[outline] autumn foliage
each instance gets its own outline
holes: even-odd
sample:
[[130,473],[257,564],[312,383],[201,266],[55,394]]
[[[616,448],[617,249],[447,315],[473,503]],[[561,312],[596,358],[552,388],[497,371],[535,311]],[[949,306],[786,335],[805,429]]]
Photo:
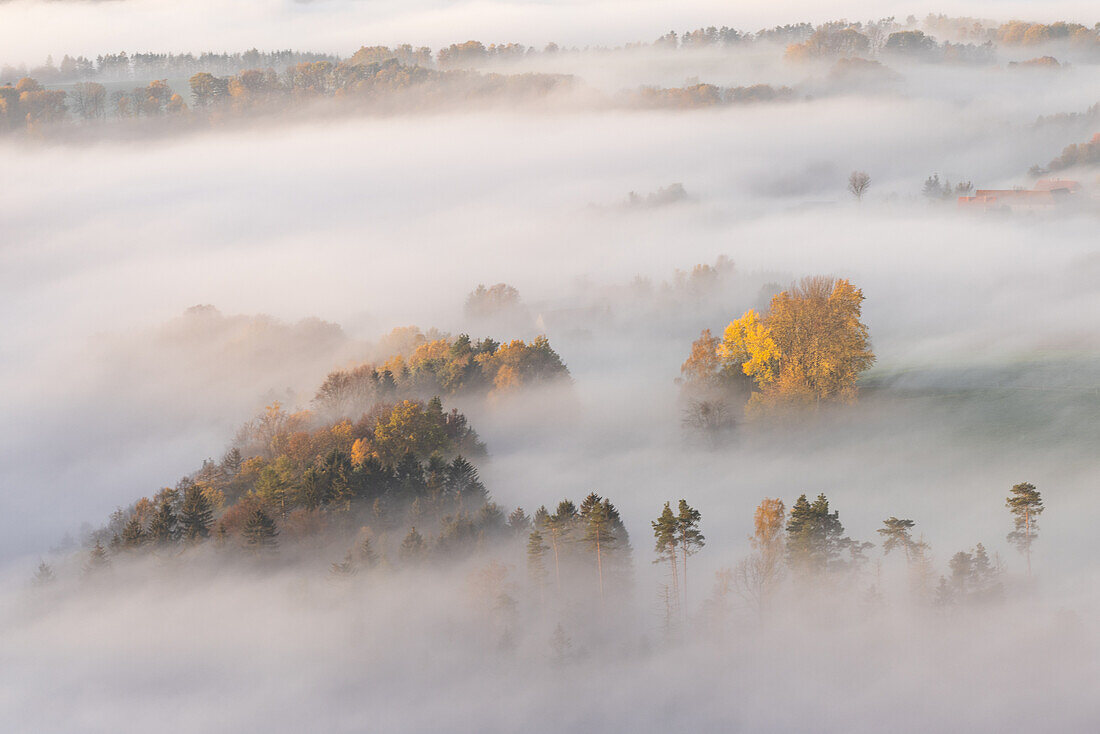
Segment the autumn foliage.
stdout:
[[873,364],[874,356],[869,347],[869,329],[860,321],[863,293],[847,280],[812,276],[774,296],[766,315],[750,310],[727,326],[720,341],[706,330],[693,345],[692,354],[682,367],[685,388],[688,392],[719,388],[730,392],[745,384],[736,382],[739,374],[751,379],[751,393],[746,404],[749,416],[757,416],[782,409],[814,407],[824,403],[853,402],[857,394],[856,382],[859,375]]

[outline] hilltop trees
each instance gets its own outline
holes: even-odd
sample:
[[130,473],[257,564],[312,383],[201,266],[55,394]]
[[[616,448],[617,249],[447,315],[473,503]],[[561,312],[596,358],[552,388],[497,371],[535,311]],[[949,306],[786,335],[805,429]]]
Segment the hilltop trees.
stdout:
[[366,365],[330,373],[312,401],[317,408],[332,418],[352,417],[380,401],[401,399],[412,400],[427,395],[499,395],[527,386],[569,381],[569,371],[544,335],[528,343],[516,339],[504,345],[489,338],[473,342],[465,333],[453,339],[446,337],[429,339],[415,328],[401,351],[391,356],[379,365]]
[[688,558],[698,552],[705,544],[705,538],[699,529],[701,513],[681,498],[678,507],[678,512],[674,514],[670,502],[666,502],[661,514],[651,524],[654,534],[656,559],[655,564],[668,563],[671,577],[671,591],[678,607],[687,605],[687,566]]
[[[829,503],[824,494],[820,494],[811,504],[803,493],[792,507],[786,529],[786,543],[787,559],[790,566],[805,577],[821,575],[828,571],[845,570],[853,567],[863,559],[862,553],[873,544],[853,540],[846,535],[837,510],[830,512]],[[849,555],[849,561],[844,561],[842,557],[846,551]]]
[[1026,556],[1028,577],[1031,575],[1031,546],[1038,532],[1038,516],[1043,512],[1044,508],[1040,493],[1032,484],[1025,482],[1013,486],[1009,496],[1006,500],[1006,505],[1014,519],[1014,530],[1006,536],[1007,540]]

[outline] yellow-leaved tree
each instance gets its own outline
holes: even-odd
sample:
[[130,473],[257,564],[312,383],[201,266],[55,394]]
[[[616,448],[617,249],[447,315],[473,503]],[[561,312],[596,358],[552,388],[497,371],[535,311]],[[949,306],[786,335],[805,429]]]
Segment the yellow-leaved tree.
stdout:
[[808,278],[773,297],[768,312],[762,316],[752,309],[728,325],[715,349],[717,357],[725,370],[739,370],[752,379],[755,389],[746,407],[749,415],[759,415],[783,408],[816,406],[824,402],[852,402],[857,394],[856,383],[859,375],[874,363],[875,358],[870,348],[868,328],[860,321],[863,293],[847,280],[817,276]]

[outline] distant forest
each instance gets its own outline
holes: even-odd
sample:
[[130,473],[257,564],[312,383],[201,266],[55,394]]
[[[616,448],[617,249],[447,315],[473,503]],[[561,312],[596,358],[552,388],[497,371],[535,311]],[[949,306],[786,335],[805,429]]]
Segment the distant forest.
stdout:
[[[324,53],[285,51],[208,52],[197,54],[119,53],[98,55],[95,59],[65,55],[57,64],[51,56],[42,66],[8,65],[0,69],[0,130],[36,132],[112,119],[169,118],[175,127],[224,122],[235,117],[279,114],[310,107],[323,100],[347,110],[405,111],[545,100],[559,92],[578,91],[581,83],[571,75],[520,71],[517,63],[555,55],[629,53],[647,49],[661,53],[688,53],[703,50],[736,49],[759,43],[783,49],[788,63],[825,61],[836,64],[830,79],[892,79],[894,74],[877,59],[933,63],[992,65],[999,47],[1043,48],[1060,44],[1078,56],[1100,58],[1100,24],[1091,27],[1075,23],[1034,24],[1015,21],[994,26],[975,19],[930,15],[922,22],[911,16],[903,22],[890,18],[867,22],[798,23],[750,32],[715,26],[678,33],[670,32],[653,41],[614,48],[562,48],[552,42],[540,50],[518,43],[488,44],[473,40],[434,50],[410,45],[362,47],[347,59]],[[796,96],[792,89],[760,83],[726,88],[702,82],[678,88],[644,87],[607,96],[585,88],[587,104],[616,108],[693,108],[790,100]],[[1024,66],[1059,67],[1055,58],[1041,55]]]

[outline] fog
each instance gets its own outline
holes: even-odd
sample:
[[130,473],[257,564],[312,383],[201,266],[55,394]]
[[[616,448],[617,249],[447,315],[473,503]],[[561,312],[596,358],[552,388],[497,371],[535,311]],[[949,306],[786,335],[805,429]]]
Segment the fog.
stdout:
[[[1040,74],[995,67],[953,67],[882,60],[900,76],[885,87],[829,78],[830,64],[794,66],[773,52],[670,54],[650,49],[531,58],[495,70],[569,73],[603,96],[643,86],[789,84],[793,100],[705,109],[646,110],[591,103],[586,91],[548,106],[506,105],[380,115],[316,114],[131,138],[105,131],[101,138],[0,137],[6,177],[0,211],[0,523],[0,718],[25,731],[516,731],[625,731],[696,727],[705,731],[902,731],[1090,728],[1097,720],[1097,517],[1100,300],[1095,166],[1056,173],[1082,182],[1081,206],[1044,212],[978,214],[921,195],[929,175],[986,188],[1031,187],[1027,171],[1096,133],[1096,119],[1035,120],[1095,105],[1095,61]],[[614,500],[633,545],[632,585],[613,601],[594,603],[590,588],[541,604],[524,572],[524,539],[449,565],[384,567],[346,579],[329,572],[348,547],[331,537],[268,561],[226,560],[208,546],[132,559],[121,552],[101,579],[81,572],[88,551],[65,542],[222,455],[243,423],[273,402],[305,410],[328,372],[390,357],[385,335],[408,325],[504,341],[546,334],[570,371],[571,383],[505,395],[444,398],[466,415],[489,449],[480,476],[505,513],[597,493]],[[248,3],[212,10],[151,0],[80,3],[0,3],[2,61],[111,50],[283,47],[347,53],[367,42],[449,43],[467,38],[614,45],[714,23],[747,26],[888,14],[881,4],[825,9],[780,2],[724,22],[716,4],[357,3]],[[741,422],[732,435],[707,443],[687,430],[677,376],[701,330],[723,327],[801,277],[846,277],[859,288],[877,362],[863,377],[861,399],[788,422]],[[982,543],[1003,567],[1003,602],[944,610],[911,602],[904,562],[874,547],[862,576],[836,591],[785,589],[769,615],[716,591],[716,573],[750,554],[754,507],[767,496],[793,501],[825,492],[850,537],[882,545],[876,531],[887,517],[913,518],[939,579],[954,554]],[[663,612],[650,521],[681,496],[700,510],[707,545],[692,559],[690,600],[674,625]],[[1047,504],[1028,579],[1023,558],[1009,543],[1008,489],[1025,480],[1039,487]],[[1090,21],[1083,3],[959,3],[965,15]],[[463,305],[478,284],[517,287],[524,307],[500,318],[477,319]],[[850,171],[867,170],[873,183],[861,202],[845,191]],[[491,560],[508,566],[506,579],[487,592],[479,574]],[[57,582],[33,589],[28,582],[40,560],[53,564]],[[709,287],[688,276],[701,263],[722,273]],[[675,183],[687,194],[677,201],[645,197]]]

